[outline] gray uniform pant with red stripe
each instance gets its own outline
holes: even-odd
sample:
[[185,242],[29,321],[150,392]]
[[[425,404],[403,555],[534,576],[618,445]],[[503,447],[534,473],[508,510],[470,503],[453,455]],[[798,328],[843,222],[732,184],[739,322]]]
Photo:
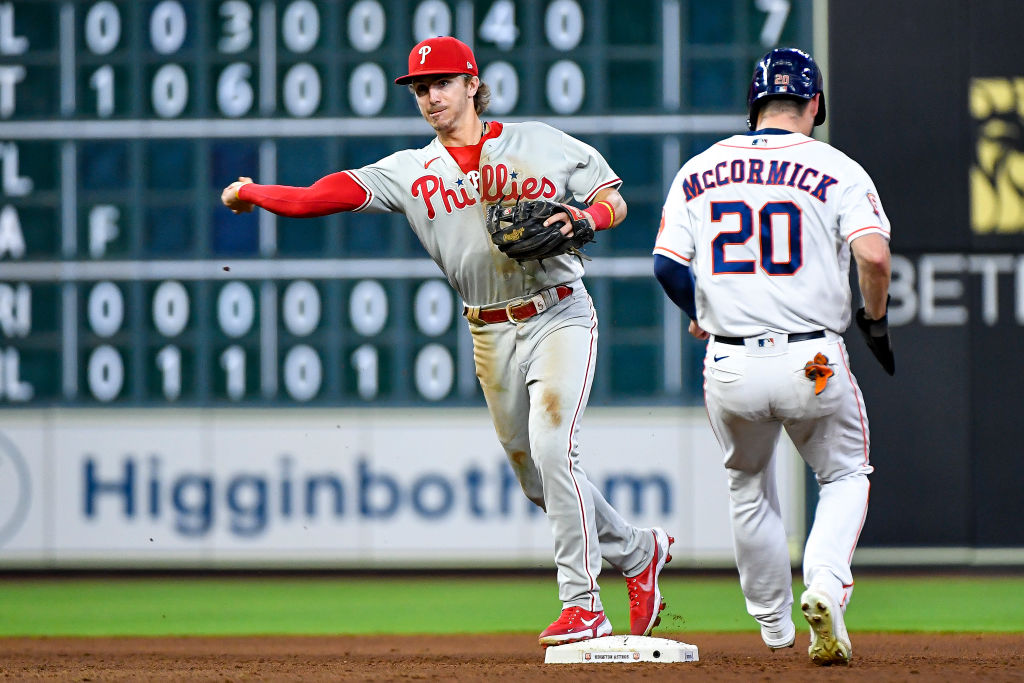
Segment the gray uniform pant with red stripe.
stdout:
[[596,310],[581,281],[571,283],[574,293],[541,314],[520,323],[471,324],[476,369],[496,431],[526,496],[545,511],[553,533],[560,597],[564,607],[579,606],[592,611],[602,610],[598,581],[602,557],[622,573],[635,574],[653,554],[653,539],[625,521],[590,482],[582,465],[576,438],[594,377],[598,337]]
[[[803,559],[805,584],[824,588],[844,610],[853,588],[850,562],[866,516],[870,475],[868,422],[862,395],[850,368],[843,339],[832,332],[826,338],[787,343],[784,335],[764,335],[773,339],[760,347],[756,340],[747,340],[745,346],[709,342],[705,362],[705,398],[711,425],[722,447],[729,480],[730,505],[737,565],[748,611],[763,625],[773,629],[789,620],[793,597],[789,551],[778,498],[772,457],[783,427],[820,484],[820,495]],[[815,395],[814,382],[805,376],[804,367],[819,352],[825,355],[834,373],[821,394]]]

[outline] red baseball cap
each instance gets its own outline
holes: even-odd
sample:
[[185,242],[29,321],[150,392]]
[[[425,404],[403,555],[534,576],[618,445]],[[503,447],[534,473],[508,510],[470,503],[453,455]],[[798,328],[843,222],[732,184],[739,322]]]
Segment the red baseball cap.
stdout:
[[441,36],[426,39],[415,46],[409,54],[408,63],[409,73],[396,79],[395,84],[407,84],[417,77],[425,75],[460,74],[479,75],[475,58],[469,46],[454,37],[448,36]]

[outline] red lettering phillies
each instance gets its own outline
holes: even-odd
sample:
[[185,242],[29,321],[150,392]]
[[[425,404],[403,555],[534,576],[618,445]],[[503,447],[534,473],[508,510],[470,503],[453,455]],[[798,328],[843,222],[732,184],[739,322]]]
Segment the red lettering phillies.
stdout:
[[481,167],[480,184],[480,192],[482,200],[486,202],[495,202],[507,199],[535,199],[542,196],[549,199],[556,197],[556,189],[554,183],[545,177],[539,179],[531,177],[524,177],[519,173],[512,171],[504,164],[499,163],[493,166],[488,164]]
[[424,175],[414,181],[411,187],[411,193],[414,198],[422,196],[429,220],[437,216],[433,200],[440,190],[441,199],[446,213],[450,214],[457,210],[476,204],[476,200],[469,196],[464,186],[460,187],[457,191],[446,187],[442,179],[434,175]]

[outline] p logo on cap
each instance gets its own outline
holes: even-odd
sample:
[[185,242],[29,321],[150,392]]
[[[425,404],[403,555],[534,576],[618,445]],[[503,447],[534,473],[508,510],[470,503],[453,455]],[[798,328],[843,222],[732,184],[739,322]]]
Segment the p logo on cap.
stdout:
[[442,36],[427,39],[414,46],[409,55],[407,74],[394,80],[396,84],[407,84],[418,76],[452,74],[479,75],[476,61],[472,51],[466,44],[451,36]]

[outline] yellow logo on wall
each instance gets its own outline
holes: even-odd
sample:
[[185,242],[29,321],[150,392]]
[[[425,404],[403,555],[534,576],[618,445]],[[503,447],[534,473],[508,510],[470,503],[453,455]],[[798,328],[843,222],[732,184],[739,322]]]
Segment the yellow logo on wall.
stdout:
[[1024,233],[1024,77],[1011,78],[980,78],[972,80],[969,95],[969,108],[977,126],[976,154],[970,169],[971,224],[973,232],[980,234]]

